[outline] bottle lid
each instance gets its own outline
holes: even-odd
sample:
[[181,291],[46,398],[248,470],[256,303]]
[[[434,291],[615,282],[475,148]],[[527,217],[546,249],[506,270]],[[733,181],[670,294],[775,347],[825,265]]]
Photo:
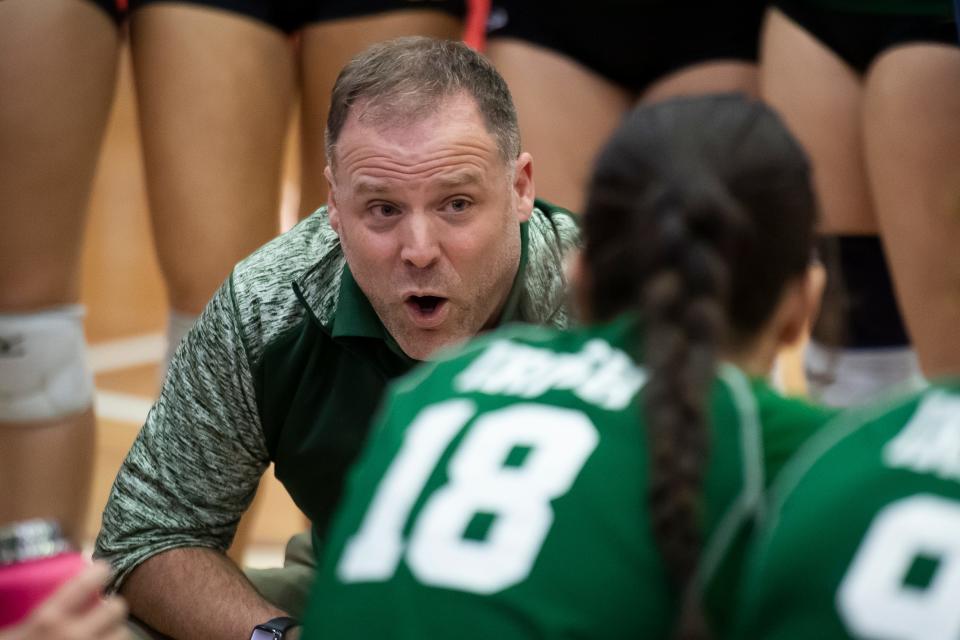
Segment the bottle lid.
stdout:
[[32,519],[0,527],[0,566],[55,556],[70,551],[71,546],[64,536],[60,527],[54,520]]

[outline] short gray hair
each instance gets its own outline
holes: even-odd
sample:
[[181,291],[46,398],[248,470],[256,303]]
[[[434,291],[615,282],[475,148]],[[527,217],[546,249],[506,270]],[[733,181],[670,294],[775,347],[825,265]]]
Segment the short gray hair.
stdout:
[[520,155],[520,135],[515,106],[505,81],[487,59],[461,42],[416,36],[399,38],[376,44],[353,58],[340,73],[333,88],[326,130],[326,151],[328,163],[333,164],[337,141],[352,107],[359,102],[365,102],[365,115],[384,121],[414,121],[435,111],[446,99],[465,92],[474,99],[488,131],[494,138],[505,161],[512,162]]

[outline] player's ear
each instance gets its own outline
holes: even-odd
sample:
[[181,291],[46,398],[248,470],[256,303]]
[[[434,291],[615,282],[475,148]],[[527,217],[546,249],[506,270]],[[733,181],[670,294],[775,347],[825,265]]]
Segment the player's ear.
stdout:
[[328,191],[327,210],[331,227],[339,236],[340,228],[339,212],[337,204],[337,192],[332,169],[329,165],[324,168],[324,176],[328,185]]
[[825,284],[825,271],[819,261],[811,264],[803,275],[788,283],[784,291],[777,314],[780,322],[778,333],[778,341],[781,346],[791,345],[797,342],[808,330],[814,321],[818,312]]
[[516,160],[514,166],[512,186],[517,215],[520,223],[528,220],[532,214],[535,196],[535,188],[532,171],[532,156],[524,151]]

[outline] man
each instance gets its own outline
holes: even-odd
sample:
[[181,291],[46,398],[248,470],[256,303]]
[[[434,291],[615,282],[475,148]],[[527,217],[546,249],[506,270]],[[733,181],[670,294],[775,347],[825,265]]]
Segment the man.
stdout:
[[359,449],[385,384],[421,360],[488,327],[515,320],[562,326],[567,322],[562,257],[577,241],[576,225],[567,212],[535,209],[531,156],[521,152],[515,112],[503,78],[478,54],[459,43],[411,37],[377,45],[350,62],[334,86],[327,128],[329,205],[239,264],[178,349],[159,399],[119,473],[106,509],[95,554],[110,560],[118,572],[115,585],[128,600],[132,613],[163,633],[179,638],[244,638],[257,625],[288,612],[265,600],[223,554],[266,466],[274,461],[277,475],[321,536],[341,489],[344,474]]

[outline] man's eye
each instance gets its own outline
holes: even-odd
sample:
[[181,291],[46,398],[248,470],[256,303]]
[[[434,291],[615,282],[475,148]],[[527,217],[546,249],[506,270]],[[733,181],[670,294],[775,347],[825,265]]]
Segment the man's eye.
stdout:
[[391,217],[396,215],[400,212],[398,208],[389,204],[378,204],[371,207],[371,212],[378,217]]
[[456,213],[461,213],[469,209],[471,203],[467,200],[462,198],[457,198],[459,199],[454,199],[448,202],[446,207],[449,212]]

